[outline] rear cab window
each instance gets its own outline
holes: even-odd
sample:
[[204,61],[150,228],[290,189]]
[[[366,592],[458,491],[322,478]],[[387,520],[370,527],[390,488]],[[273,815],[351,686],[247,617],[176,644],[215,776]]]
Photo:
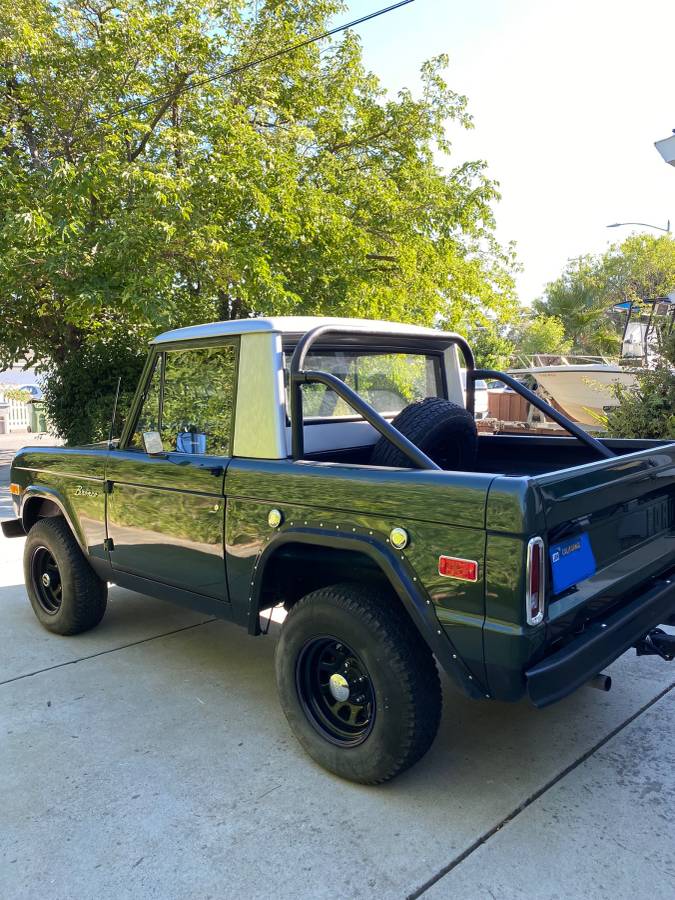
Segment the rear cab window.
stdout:
[[[440,357],[433,354],[409,354],[401,352],[362,352],[354,350],[321,350],[307,354],[306,369],[325,371],[338,377],[370,404],[381,415],[394,416],[411,403],[429,397],[444,396]],[[358,417],[352,408],[326,385],[315,383],[303,384],[303,406],[305,418],[323,420]]]

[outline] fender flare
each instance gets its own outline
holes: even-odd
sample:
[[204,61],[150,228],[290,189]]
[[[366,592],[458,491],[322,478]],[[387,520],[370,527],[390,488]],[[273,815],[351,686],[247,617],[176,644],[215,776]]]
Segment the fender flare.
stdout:
[[72,513],[68,508],[65,500],[57,491],[43,485],[38,486],[30,486],[23,492],[20,512],[19,515],[25,530],[28,534],[25,523],[25,509],[27,502],[33,499],[39,499],[51,501],[58,507],[83,552],[88,556],[88,550],[82,534],[80,530],[76,525],[76,520]]
[[470,697],[477,699],[488,696],[488,691],[468,669],[439,623],[431,600],[404,556],[395,552],[390,546],[384,545],[375,537],[363,534],[344,534],[326,529],[319,529],[308,527],[285,528],[271,538],[258,557],[254,565],[249,603],[248,632],[253,635],[260,633],[259,620],[259,605],[267,564],[278,549],[289,542],[353,551],[367,556],[377,565],[402,603],[422,637],[442,667],[463,693]]

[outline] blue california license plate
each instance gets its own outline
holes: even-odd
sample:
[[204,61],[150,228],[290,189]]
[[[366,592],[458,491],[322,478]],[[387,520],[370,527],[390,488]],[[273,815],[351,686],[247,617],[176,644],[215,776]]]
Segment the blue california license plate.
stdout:
[[553,590],[554,594],[558,594],[594,574],[597,569],[588,534],[580,533],[548,548],[552,574]]

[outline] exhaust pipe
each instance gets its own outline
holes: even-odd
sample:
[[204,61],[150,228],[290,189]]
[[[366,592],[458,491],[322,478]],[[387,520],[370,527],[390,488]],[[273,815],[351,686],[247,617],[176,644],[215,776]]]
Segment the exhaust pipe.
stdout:
[[601,673],[602,674],[597,674],[586,683],[586,686],[606,692],[610,691],[612,684],[612,679],[609,675]]

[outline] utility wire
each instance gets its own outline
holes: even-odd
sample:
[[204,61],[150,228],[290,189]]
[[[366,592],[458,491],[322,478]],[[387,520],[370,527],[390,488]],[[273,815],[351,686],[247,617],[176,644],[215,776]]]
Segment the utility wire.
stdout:
[[265,56],[216,72],[209,76],[188,82],[175,90],[152,96],[108,115],[97,119],[97,124],[103,124],[125,114],[146,108],[155,104],[174,99],[190,90],[206,85],[218,80],[236,75],[262,64],[364,23],[400,8],[415,1],[413,0],[398,0],[400,1],[333,28],[315,36],[308,37],[294,44],[288,45]]

